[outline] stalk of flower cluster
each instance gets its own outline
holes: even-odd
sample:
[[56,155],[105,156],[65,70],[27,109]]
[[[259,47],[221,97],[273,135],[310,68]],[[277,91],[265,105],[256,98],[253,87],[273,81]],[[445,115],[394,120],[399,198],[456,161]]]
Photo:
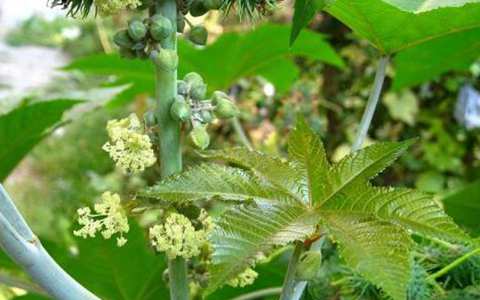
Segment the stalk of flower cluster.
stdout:
[[[166,69],[159,65],[156,65],[156,100],[157,108],[155,113],[159,129],[159,153],[161,172],[163,178],[182,171],[182,162],[180,138],[180,123],[174,120],[170,114],[170,109],[177,93],[177,73],[176,69]],[[170,295],[172,300],[189,300],[189,293],[186,262],[184,258],[178,256],[174,259],[169,259],[168,267],[169,272]],[[177,9],[175,0],[157,0],[156,4],[155,13],[159,13],[170,20],[173,27],[173,33],[160,44],[163,49],[176,50],[177,45],[176,34],[176,21]]]
[[[389,56],[382,56],[380,59],[376,70],[374,82],[360,123],[356,135],[352,148],[352,152],[361,149],[367,135],[375,111],[379,101],[386,73],[386,68],[389,61]],[[306,250],[303,243],[297,243],[289,263],[280,300],[299,300],[301,297],[306,286],[305,282],[297,282],[294,275],[302,252]]]
[[25,272],[51,296],[56,299],[75,300],[98,300],[100,299],[87,290],[77,282],[69,275],[57,264],[43,247],[39,240],[33,233],[19,212],[3,186],[0,183],[0,246],[7,254],[14,261],[25,270]]

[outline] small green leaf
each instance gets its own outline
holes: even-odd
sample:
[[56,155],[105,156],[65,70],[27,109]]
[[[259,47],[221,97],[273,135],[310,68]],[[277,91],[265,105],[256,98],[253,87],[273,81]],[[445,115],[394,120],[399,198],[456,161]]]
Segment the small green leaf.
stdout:
[[0,148],[0,182],[4,180],[15,167],[29,151],[47,135],[49,134],[48,129],[55,125],[61,120],[63,113],[75,105],[83,101],[75,100],[57,99],[48,101],[21,106],[0,117],[0,140],[3,144]]
[[307,26],[314,16],[316,12],[324,8],[326,4],[326,0],[296,0],[294,7],[294,14],[292,22],[292,27],[290,37],[290,46],[292,46],[303,28]]

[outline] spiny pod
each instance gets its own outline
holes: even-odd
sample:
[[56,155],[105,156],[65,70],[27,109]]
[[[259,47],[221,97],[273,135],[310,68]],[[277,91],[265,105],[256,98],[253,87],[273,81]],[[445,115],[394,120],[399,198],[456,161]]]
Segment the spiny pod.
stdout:
[[205,6],[202,0],[193,0],[190,5],[189,9],[190,13],[193,17],[198,17],[203,15],[208,12],[208,8],[206,7]]
[[239,112],[237,107],[235,105],[225,93],[219,91],[215,91],[212,98],[212,103],[215,105],[214,110],[215,115],[219,118],[224,119],[226,119],[238,116]]
[[179,121],[184,122],[189,120],[192,114],[190,105],[186,102],[184,97],[180,95],[177,95],[176,99],[173,103],[170,110],[171,116],[177,121]]
[[188,39],[194,43],[202,46],[206,45],[208,36],[208,32],[204,26],[194,26],[190,31],[188,35]]
[[157,15],[152,16],[150,20],[151,21],[149,31],[152,38],[157,41],[162,41],[172,34],[173,30],[173,27],[170,21],[170,20],[159,14],[155,14]]
[[178,56],[176,52],[176,51],[169,49],[160,49],[160,51],[152,51],[151,56],[155,64],[159,66],[161,68],[167,71],[175,71],[178,65]]
[[320,251],[312,251],[314,250],[305,252],[301,257],[300,261],[297,267],[296,274],[297,280],[303,281],[307,281],[315,279],[320,269],[322,261],[322,255]]
[[210,142],[210,137],[207,131],[207,129],[205,125],[196,125],[198,126],[194,126],[193,130],[190,133],[190,137],[195,146],[203,150],[207,148],[209,146]]
[[130,37],[127,30],[123,30],[118,32],[114,35],[113,40],[116,45],[121,48],[131,48],[134,44],[134,42]]
[[147,33],[147,28],[143,22],[139,20],[135,19],[131,21],[130,21],[128,25],[128,33],[131,39],[137,42],[138,42],[145,38]]

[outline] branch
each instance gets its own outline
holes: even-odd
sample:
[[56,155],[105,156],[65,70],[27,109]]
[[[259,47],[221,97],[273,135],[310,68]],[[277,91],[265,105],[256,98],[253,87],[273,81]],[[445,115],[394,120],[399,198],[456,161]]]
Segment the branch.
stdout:
[[98,300],[100,299],[87,290],[66,273],[53,259],[43,247],[40,242],[35,236],[15,206],[13,202],[1,184],[0,185],[0,247],[6,252],[9,257],[24,269],[27,274],[29,274],[33,281],[37,283],[51,296],[56,299],[69,300]]

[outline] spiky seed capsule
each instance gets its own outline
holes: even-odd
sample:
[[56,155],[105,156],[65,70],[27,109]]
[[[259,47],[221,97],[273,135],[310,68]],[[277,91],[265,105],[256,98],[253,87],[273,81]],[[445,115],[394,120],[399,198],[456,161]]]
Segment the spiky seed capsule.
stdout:
[[188,36],[189,40],[198,45],[204,46],[207,43],[208,33],[205,27],[203,26],[194,26],[190,31]]
[[188,86],[186,82],[182,80],[178,80],[177,83],[177,94],[182,95],[184,97],[186,97],[188,94]]
[[238,109],[233,102],[225,98],[219,98],[221,99],[217,99],[216,104],[214,110],[215,115],[219,118],[226,119],[238,116],[239,112]]
[[142,21],[138,20],[133,20],[129,22],[128,27],[128,32],[131,39],[135,41],[140,41],[145,37],[147,33],[147,29],[145,25]]
[[200,118],[201,118],[203,123],[209,123],[213,122],[214,118],[213,114],[209,111],[205,110],[202,110],[200,113]]
[[189,104],[184,100],[182,96],[177,96],[177,100],[175,100],[171,107],[170,111],[172,118],[176,120],[177,121],[184,122],[190,119],[191,115],[191,109]]
[[184,16],[180,13],[178,13],[176,19],[177,32],[182,34],[185,28],[185,20]]
[[205,6],[202,0],[193,0],[190,5],[189,9],[190,13],[193,17],[198,17],[203,15],[208,12],[208,10]]
[[210,10],[217,10],[221,8],[223,4],[223,0],[204,0],[203,2],[205,7]]
[[301,256],[300,261],[297,267],[296,276],[298,280],[304,281],[308,281],[312,280],[316,278],[321,266],[322,260],[322,255],[320,251],[307,251]]
[[205,126],[200,125],[195,127],[194,128],[190,133],[190,137],[195,146],[203,150],[207,148],[209,145],[210,141],[210,137]]
[[178,56],[176,51],[169,49],[161,49],[158,53],[158,51],[153,52],[152,50],[152,54],[155,64],[157,65],[161,68],[167,71],[175,71],[178,65]]
[[134,42],[130,37],[127,30],[123,30],[118,32],[114,35],[114,36],[113,40],[116,45],[121,48],[131,48],[134,44]]
[[155,14],[157,15],[152,16],[150,20],[151,20],[150,28],[149,31],[152,38],[157,41],[162,41],[167,38],[167,37],[173,33],[173,27],[169,19],[159,14]]

